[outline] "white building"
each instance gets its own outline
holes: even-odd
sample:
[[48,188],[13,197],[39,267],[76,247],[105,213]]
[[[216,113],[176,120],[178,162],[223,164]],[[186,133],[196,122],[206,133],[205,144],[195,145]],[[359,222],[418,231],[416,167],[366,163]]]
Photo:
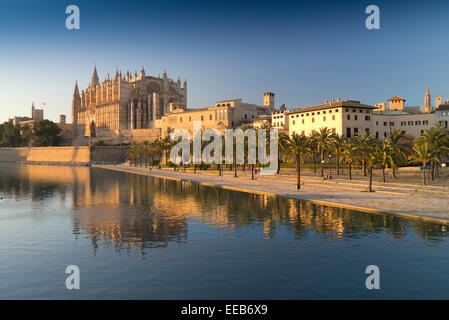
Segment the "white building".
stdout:
[[281,107],[281,108],[282,109],[273,111],[271,115],[271,127],[274,128],[278,129],[280,131],[284,131],[288,133],[289,125],[288,112],[289,112],[285,107]]
[[435,120],[437,124],[440,124],[447,128],[449,127],[449,104],[441,104],[435,111]]
[[327,101],[323,104],[299,109],[289,112],[289,135],[295,134],[300,134],[309,135],[323,127],[329,128],[333,133],[350,138],[357,134],[364,132],[372,133],[372,115],[375,107],[366,104],[362,104],[358,101],[348,100],[341,101],[338,98],[335,102],[334,100]]

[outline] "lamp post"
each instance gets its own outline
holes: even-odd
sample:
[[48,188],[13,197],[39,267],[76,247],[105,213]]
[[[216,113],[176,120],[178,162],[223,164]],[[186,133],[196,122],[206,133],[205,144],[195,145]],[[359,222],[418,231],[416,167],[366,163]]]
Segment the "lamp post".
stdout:
[[321,162],[321,163],[323,167],[323,174],[322,179],[324,180],[325,179],[324,174],[324,165],[325,163],[324,158]]
[[332,169],[331,166],[331,161],[332,155],[330,154],[328,155],[329,159],[329,177],[330,179],[332,175],[331,170]]

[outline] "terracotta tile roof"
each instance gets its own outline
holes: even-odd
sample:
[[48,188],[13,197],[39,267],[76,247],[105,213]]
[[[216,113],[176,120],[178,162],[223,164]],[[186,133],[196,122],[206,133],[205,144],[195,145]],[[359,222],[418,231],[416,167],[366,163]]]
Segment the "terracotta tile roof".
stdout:
[[389,99],[387,100],[389,101],[396,100],[400,100],[407,101],[405,99],[399,96],[395,96]]
[[363,108],[368,109],[376,109],[375,107],[370,105],[362,104],[358,101],[349,100],[346,100],[342,101],[324,104],[312,106],[296,109],[287,113],[299,113],[315,111],[323,110],[341,107]]

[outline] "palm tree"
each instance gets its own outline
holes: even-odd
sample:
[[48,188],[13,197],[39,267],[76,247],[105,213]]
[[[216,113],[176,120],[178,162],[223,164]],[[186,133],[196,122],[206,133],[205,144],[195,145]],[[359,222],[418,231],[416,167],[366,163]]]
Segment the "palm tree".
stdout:
[[438,126],[425,131],[419,139],[424,140],[428,145],[434,155],[434,159],[431,160],[431,180],[434,181],[437,168],[437,163],[440,163],[443,157],[448,154],[449,148],[449,136],[446,132],[444,128],[440,126]]
[[158,168],[161,169],[161,165],[164,152],[164,147],[163,142],[161,138],[159,138],[153,142],[152,143],[153,148],[154,150],[154,154],[158,159]]
[[416,161],[422,163],[423,179],[423,185],[427,185],[426,184],[425,170],[427,163],[431,162],[434,158],[434,154],[433,154],[431,145],[424,139],[416,139],[413,149],[413,153],[410,158],[412,161]]
[[165,155],[166,161],[166,165],[168,165],[168,161],[169,157],[168,155],[171,149],[174,144],[170,139],[170,136],[166,136],[165,138],[161,140],[161,144],[162,146],[163,152]]
[[362,167],[362,172],[364,176],[367,176],[367,165],[365,160],[366,146],[369,141],[370,137],[369,132],[365,132],[361,135],[357,134],[353,139],[353,141],[356,147],[358,157],[356,157],[360,160]]
[[333,137],[332,149],[336,157],[337,175],[340,175],[340,163],[341,157],[345,143],[346,142],[345,138],[337,134],[336,133]]
[[382,181],[386,183],[386,180],[385,169],[389,167],[391,165],[390,164],[394,163],[393,157],[393,153],[391,148],[390,145],[384,142],[380,142],[378,151],[379,153],[379,161],[382,168]]
[[293,134],[288,140],[287,145],[288,149],[291,153],[294,158],[295,158],[297,175],[297,190],[300,190],[300,181],[301,161],[304,156],[310,152],[310,147],[309,138],[304,135]]
[[317,145],[316,141],[317,137],[317,132],[313,130],[309,137],[309,141],[310,155],[311,156],[313,173],[316,174],[316,154],[318,153],[317,149]]
[[316,143],[318,153],[320,154],[321,160],[321,171],[320,176],[323,177],[324,175],[324,164],[325,154],[330,151],[334,142],[334,138],[332,134],[332,131],[326,127],[324,127],[319,130],[316,135],[315,138],[314,142]]
[[280,174],[281,165],[281,161],[286,155],[288,151],[288,140],[289,138],[287,134],[281,132],[278,136],[278,163],[277,174]]
[[135,165],[136,164],[137,154],[137,147],[136,143],[132,143],[128,148],[126,158],[130,161],[130,165],[133,164]]
[[410,144],[406,135],[402,132],[396,129],[392,129],[390,127],[384,140],[388,147],[391,151],[391,163],[393,178],[396,179],[396,171],[399,165],[405,163],[407,159],[410,154]]
[[353,139],[348,139],[345,144],[343,148],[342,155],[344,158],[347,165],[348,173],[348,179],[352,181],[352,167],[353,163],[357,156],[358,152],[358,151]]
[[368,172],[369,180],[368,192],[373,192],[372,186],[373,178],[373,172],[374,166],[378,165],[379,159],[379,152],[380,148],[379,145],[379,141],[375,137],[371,135],[366,135],[368,136],[364,137],[365,144],[363,152],[361,156],[366,166]]

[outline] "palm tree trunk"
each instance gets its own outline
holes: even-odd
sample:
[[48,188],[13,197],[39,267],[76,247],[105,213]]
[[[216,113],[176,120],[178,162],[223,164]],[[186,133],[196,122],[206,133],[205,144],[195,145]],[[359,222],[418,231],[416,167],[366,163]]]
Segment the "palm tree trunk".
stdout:
[[426,163],[423,162],[423,185],[426,185],[426,181],[425,172]]
[[385,167],[386,166],[382,165],[382,170],[383,182],[385,183],[386,182],[385,171]]
[[369,170],[368,168],[369,176],[369,192],[373,192],[372,186],[373,170],[372,166],[370,166]]
[[234,169],[234,177],[237,178],[237,168],[236,159],[234,159],[234,165],[233,163]]
[[432,161],[431,164],[431,181],[434,181],[435,179],[435,161]]
[[251,164],[251,179],[254,180],[254,164]]
[[349,180],[352,180],[352,166],[350,162],[348,162],[348,174]]
[[281,162],[279,154],[278,155],[278,161],[277,174],[280,174],[280,168]]
[[340,175],[340,157],[338,153],[336,156],[337,175]]
[[300,190],[300,155],[297,155],[296,162],[297,178],[297,190]]

